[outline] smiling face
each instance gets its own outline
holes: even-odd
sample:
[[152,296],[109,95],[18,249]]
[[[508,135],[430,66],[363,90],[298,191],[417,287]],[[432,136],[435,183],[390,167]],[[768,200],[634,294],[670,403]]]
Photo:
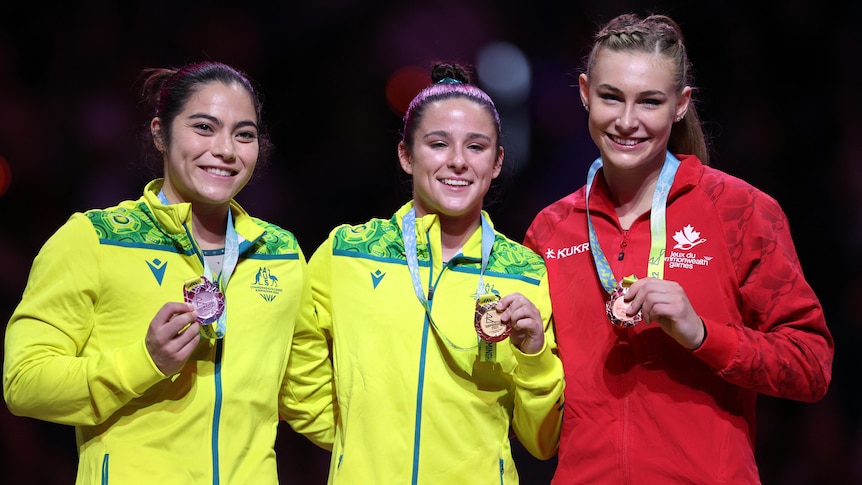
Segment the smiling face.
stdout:
[[639,52],[620,52],[604,49],[597,56],[588,77],[582,73],[579,80],[581,98],[589,110],[589,131],[602,156],[604,164],[612,169],[637,169],[658,170],[663,165],[673,122],[684,115],[691,97],[691,87],[685,87],[680,94],[676,88],[674,66],[668,59],[658,55]]
[[431,213],[439,214],[442,220],[452,219],[478,221],[484,197],[488,191],[492,180],[500,174],[503,158],[503,149],[498,145],[496,125],[487,109],[478,103],[464,98],[451,98],[430,103],[426,108],[420,124],[416,129],[413,146],[407,147],[403,142],[398,145],[399,160],[405,172],[412,175],[414,206],[419,217]]
[[183,109],[174,119],[170,131],[170,146],[164,146],[163,130],[167,129],[158,117],[152,120],[151,127],[157,147],[164,155],[164,165],[165,181],[163,190],[171,203],[189,202],[199,206],[227,206],[229,202],[250,181],[259,153],[257,118],[250,94],[238,84],[226,85],[218,81],[205,85],[190,97]]

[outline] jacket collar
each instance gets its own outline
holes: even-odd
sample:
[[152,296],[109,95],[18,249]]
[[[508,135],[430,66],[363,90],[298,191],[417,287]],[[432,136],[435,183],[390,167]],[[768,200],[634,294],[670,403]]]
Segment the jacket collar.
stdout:
[[[705,167],[695,155],[686,155],[674,154],[681,162],[668,195],[668,205],[678,196],[696,186],[703,174]],[[596,175],[590,195],[590,213],[615,214],[615,210],[609,196],[608,189],[603,177]],[[577,197],[574,202],[576,208],[586,210],[585,191],[585,185],[577,193]]]
[[[144,190],[143,199],[158,223],[164,231],[174,236],[186,234],[185,226],[191,224],[192,211],[191,203],[183,203],[164,205],[159,199],[158,195],[162,188],[164,181],[162,177],[148,183]],[[233,198],[229,203],[234,220],[234,227],[238,235],[247,241],[253,242],[264,234],[265,229],[259,225],[255,221]]]
[[[417,240],[417,245],[422,246],[430,247],[431,254],[435,265],[442,260],[442,249],[440,244],[441,236],[441,231],[438,214],[428,214],[424,216],[416,218]],[[462,255],[468,258],[481,260],[481,223],[462,248]],[[393,216],[394,221],[403,233],[402,221],[405,214],[413,209],[414,205],[412,200],[403,205]],[[480,214],[486,218],[493,229],[493,222],[487,212],[483,210]]]

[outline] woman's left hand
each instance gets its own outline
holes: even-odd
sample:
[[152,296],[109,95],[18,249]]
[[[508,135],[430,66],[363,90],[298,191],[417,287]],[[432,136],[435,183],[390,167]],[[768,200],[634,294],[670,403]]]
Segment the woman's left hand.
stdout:
[[502,297],[496,308],[502,312],[501,319],[503,323],[510,325],[512,329],[509,337],[514,345],[526,354],[536,354],[544,348],[544,328],[541,315],[537,307],[528,299],[520,293],[513,293]]

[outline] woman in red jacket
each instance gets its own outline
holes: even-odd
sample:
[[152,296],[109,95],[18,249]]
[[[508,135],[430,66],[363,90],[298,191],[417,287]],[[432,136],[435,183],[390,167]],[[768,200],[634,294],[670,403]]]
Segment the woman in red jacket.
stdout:
[[755,401],[757,393],[809,402],[820,400],[829,386],[834,347],[820,302],[803,276],[785,215],[776,200],[740,179],[707,166],[706,144],[692,98],[689,63],[681,30],[672,19],[656,14],[643,19],[629,13],[613,19],[598,32],[579,83],[581,100],[589,115],[589,132],[601,155],[589,169],[585,186],[541,211],[528,229],[525,244],[544,256],[548,269],[557,338],[566,376],[565,411],[554,484],[626,483],[631,485],[676,483],[733,484],[761,483],[754,455]]

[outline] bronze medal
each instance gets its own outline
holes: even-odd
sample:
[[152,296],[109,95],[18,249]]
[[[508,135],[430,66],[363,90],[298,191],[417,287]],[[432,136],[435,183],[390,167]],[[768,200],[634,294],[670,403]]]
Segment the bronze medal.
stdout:
[[491,294],[481,296],[477,299],[476,304],[475,320],[474,322],[477,333],[482,339],[488,342],[498,342],[503,340],[508,337],[511,332],[511,326],[502,322],[501,317],[502,313],[496,308],[500,298],[498,295]]
[[642,313],[639,311],[635,316],[628,316],[626,312],[630,304],[625,301],[623,297],[628,291],[628,286],[624,283],[611,293],[610,299],[606,304],[606,311],[611,323],[617,326],[625,328],[634,326],[642,321]]

